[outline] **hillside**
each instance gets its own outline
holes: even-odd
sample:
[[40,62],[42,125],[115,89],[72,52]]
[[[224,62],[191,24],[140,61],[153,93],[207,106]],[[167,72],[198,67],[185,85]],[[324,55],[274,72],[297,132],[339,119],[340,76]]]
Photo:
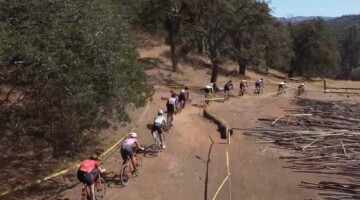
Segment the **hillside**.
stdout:
[[346,27],[353,25],[360,25],[360,14],[358,15],[348,15],[340,17],[335,18],[327,21],[327,23],[335,33],[337,35],[341,34]]
[[295,24],[300,23],[306,21],[317,19],[321,19],[326,21],[334,19],[333,17],[329,17],[315,16],[295,16],[297,17],[283,18],[278,18],[279,21],[284,22],[288,22],[292,24]]

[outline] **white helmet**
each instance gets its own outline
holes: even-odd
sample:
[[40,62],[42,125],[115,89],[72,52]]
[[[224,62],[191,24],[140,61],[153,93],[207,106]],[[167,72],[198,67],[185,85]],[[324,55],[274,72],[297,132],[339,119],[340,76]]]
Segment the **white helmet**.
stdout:
[[133,132],[131,134],[130,132],[130,137],[133,138],[137,138],[137,133]]
[[164,113],[163,110],[159,110],[158,113],[158,115],[162,115]]

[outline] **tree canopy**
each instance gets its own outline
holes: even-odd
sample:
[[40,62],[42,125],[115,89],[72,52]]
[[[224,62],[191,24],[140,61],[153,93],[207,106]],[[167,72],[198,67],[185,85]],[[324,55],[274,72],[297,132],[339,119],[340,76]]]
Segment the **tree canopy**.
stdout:
[[314,20],[312,21],[304,22],[299,24],[292,27],[293,43],[293,48],[296,56],[294,58],[292,62],[292,69],[290,75],[291,76],[293,72],[297,72],[300,76],[311,77],[321,75],[334,75],[338,67],[339,56],[337,48],[337,42],[335,37],[327,25],[321,20]]
[[127,37],[122,34],[124,22],[120,14],[112,4],[106,1],[95,0],[83,1],[79,0],[51,1],[32,0],[28,1],[14,0],[0,2],[0,85],[13,88],[7,92],[6,96],[16,96],[16,100],[7,98],[1,102],[0,119],[1,129],[10,131],[19,135],[24,134],[44,137],[54,149],[54,154],[58,154],[71,149],[79,149],[92,136],[83,132],[87,130],[97,130],[108,116],[121,122],[129,119],[125,109],[128,105],[139,106],[144,105],[145,100],[151,91],[142,67],[136,60],[137,54]]

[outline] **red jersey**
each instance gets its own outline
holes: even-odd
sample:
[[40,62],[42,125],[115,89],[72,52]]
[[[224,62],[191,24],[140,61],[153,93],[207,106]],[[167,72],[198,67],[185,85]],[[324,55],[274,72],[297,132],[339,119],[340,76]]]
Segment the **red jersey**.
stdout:
[[79,170],[89,173],[95,168],[99,167],[100,166],[98,162],[93,160],[86,160],[82,161],[80,165]]

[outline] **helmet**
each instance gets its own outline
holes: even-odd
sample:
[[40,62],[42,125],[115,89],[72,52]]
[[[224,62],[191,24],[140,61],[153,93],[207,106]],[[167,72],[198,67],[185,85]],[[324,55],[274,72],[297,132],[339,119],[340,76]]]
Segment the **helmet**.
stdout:
[[263,80],[263,78],[260,79]]
[[186,90],[185,89],[181,91],[183,94]]
[[189,89],[186,85],[185,88],[185,90],[188,90]]
[[173,97],[176,97],[176,95],[177,94],[173,93],[172,92],[171,97],[175,98]]
[[158,115],[162,115],[164,113],[163,110],[159,110],[158,113]]
[[137,138],[137,133],[133,132],[131,134],[130,132],[130,137],[133,138]]
[[229,80],[229,82],[232,82],[232,80]]
[[92,160],[99,161],[100,160],[98,155],[94,154],[92,156],[91,155],[89,159]]

